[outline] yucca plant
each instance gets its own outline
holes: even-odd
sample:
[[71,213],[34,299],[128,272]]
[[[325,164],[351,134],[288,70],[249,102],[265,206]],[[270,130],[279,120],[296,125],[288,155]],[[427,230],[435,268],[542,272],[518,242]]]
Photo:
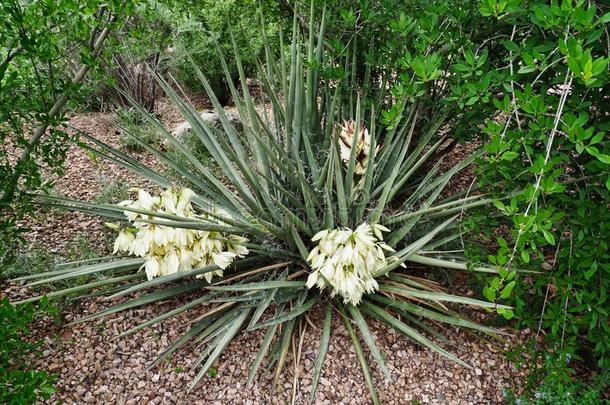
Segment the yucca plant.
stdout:
[[[442,323],[470,329],[481,336],[496,336],[498,331],[463,318],[446,304],[460,304],[495,309],[498,305],[449,293],[437,283],[414,275],[413,267],[429,266],[454,270],[494,272],[494,268],[469,266],[455,250],[442,250],[463,233],[456,220],[463,210],[489,202],[484,196],[455,196],[438,201],[450,178],[472,162],[474,155],[440,174],[440,162],[429,162],[445,139],[437,133],[443,122],[442,117],[431,121],[418,116],[418,99],[383,97],[372,101],[358,91],[349,72],[329,80],[324,72],[350,66],[349,61],[325,60],[324,20],[303,39],[295,18],[290,50],[276,59],[268,45],[257,76],[272,104],[271,113],[257,111],[239,59],[235,54],[241,82],[240,90],[227,80],[244,126],[240,135],[226,116],[202,71],[194,68],[222,120],[222,132],[208,126],[189,102],[183,99],[163,77],[156,78],[189,123],[224,175],[218,179],[151,115],[146,117],[181,156],[175,159],[131,133],[135,140],[181,177],[182,187],[177,187],[163,173],[84,133],[82,146],[153,181],[166,191],[158,196],[139,189],[137,199],[116,205],[80,202],[58,197],[40,197],[41,204],[109,217],[120,232],[114,250],[128,255],[106,259],[99,263],[63,266],[52,272],[26,277],[32,286],[54,283],[74,277],[98,276],[90,283],[48,294],[56,297],[105,287],[110,299],[127,298],[120,303],[79,321],[87,321],[132,308],[188,294],[202,293],[186,303],[122,333],[122,337],[194,308],[208,304],[210,309],[198,318],[186,334],[169,346],[151,367],[189,343],[199,355],[196,365],[200,369],[190,388],[194,388],[238,332],[264,328],[266,333],[247,379],[251,383],[264,360],[275,367],[275,384],[284,366],[295,329],[314,305],[326,309],[315,367],[311,399],[315,393],[329,343],[334,310],[348,330],[374,403],[378,402],[362,341],[387,378],[392,378],[366,322],[376,318],[420,344],[467,367],[466,363],[436,344],[425,335],[437,335],[437,326]],[[399,106],[393,125],[380,125],[379,113],[389,105]],[[315,27],[312,13],[309,27]]]

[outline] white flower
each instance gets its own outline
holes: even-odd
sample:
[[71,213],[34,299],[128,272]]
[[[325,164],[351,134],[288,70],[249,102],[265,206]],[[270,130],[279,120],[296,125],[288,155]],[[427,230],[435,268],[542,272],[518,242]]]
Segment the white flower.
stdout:
[[120,231],[114,244],[113,255],[120,251],[121,252],[131,252],[132,247],[135,237],[132,232],[127,231],[123,230],[124,231]]
[[[369,159],[371,139],[370,135],[367,129],[361,124],[356,131],[356,121],[345,121],[343,126],[340,127],[339,139],[340,153],[342,162],[347,165],[349,163],[352,153],[352,147],[354,144],[354,137],[357,137],[355,145],[355,158],[354,173],[358,175],[363,175],[366,171]],[[373,153],[377,154],[377,148]]]
[[378,289],[378,284],[374,278],[375,273],[387,263],[384,250],[392,251],[394,250],[383,242],[383,233],[390,230],[378,224],[371,225],[364,223],[353,230],[347,228],[321,231],[312,237],[312,241],[318,241],[318,245],[312,249],[307,259],[313,271],[309,276],[306,284],[309,289],[317,285],[320,290],[330,286],[332,296],[338,294],[342,296],[345,303],[356,305],[360,302],[364,293],[372,293]]
[[[154,197],[144,190],[138,188],[138,199],[134,201],[132,200],[126,200],[119,203],[118,205],[123,206],[129,207],[129,208],[153,211],[157,208],[161,201],[160,197]],[[134,221],[140,218],[144,218],[148,219],[150,217],[147,215],[141,214],[126,210],[124,214],[130,221]]]
[[160,275],[160,271],[161,265],[158,258],[156,256],[152,256],[148,258],[147,259],[145,263],[144,266],[148,281]]
[[[121,251],[145,258],[144,269],[148,279],[209,266],[217,266],[218,269],[199,276],[211,282],[213,276],[222,276],[224,271],[235,259],[246,256],[249,252],[245,245],[247,239],[240,236],[213,231],[205,231],[177,228],[143,222],[142,219],[154,219],[152,215],[140,214],[125,210],[124,213],[138,231],[120,231],[114,246],[114,253]],[[138,199],[124,201],[119,204],[127,207],[175,215],[187,218],[194,218],[214,224],[224,224],[211,215],[195,215],[190,202],[195,193],[189,189],[167,189],[159,196],[152,196],[144,190],[138,190]],[[215,209],[214,214],[219,213],[228,218],[228,214]],[[113,229],[120,229],[116,225]]]

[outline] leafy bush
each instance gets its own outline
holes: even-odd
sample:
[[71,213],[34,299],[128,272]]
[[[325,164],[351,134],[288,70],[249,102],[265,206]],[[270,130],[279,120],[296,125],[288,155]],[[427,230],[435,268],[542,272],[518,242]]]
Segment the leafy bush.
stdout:
[[[189,61],[191,58],[204,71],[213,90],[222,105],[226,104],[231,96],[228,81],[235,82],[239,75],[233,57],[233,40],[239,50],[243,68],[249,73],[255,71],[256,60],[260,57],[263,51],[263,33],[260,28],[261,6],[268,17],[279,16],[274,2],[241,1],[233,0],[204,0],[192,5],[185,3],[176,4],[173,9],[177,15],[182,16],[176,29],[176,39],[170,66],[180,82],[185,83],[188,88],[203,90],[201,83],[197,78]],[[225,77],[222,65],[217,55],[219,50],[227,55],[227,66],[231,75]],[[265,29],[268,36],[277,31],[276,24],[268,22]]]
[[[131,2],[97,0],[84,3],[75,0],[47,1],[36,0],[24,2],[19,1],[3,2],[0,6],[0,20],[4,22],[0,27],[0,129],[0,183],[2,188],[0,198],[0,260],[10,259],[15,252],[14,246],[23,230],[16,227],[16,222],[32,210],[30,193],[48,189],[54,175],[61,175],[70,137],[61,125],[65,122],[63,111],[69,100],[82,99],[84,94],[81,86],[87,73],[98,66],[99,58],[105,40],[114,26],[121,23],[121,16],[128,15],[131,9]],[[48,175],[43,176],[41,167],[48,168]]]
[[578,378],[575,371],[571,368],[571,355],[566,351],[550,352],[545,349],[536,348],[535,342],[532,340],[524,347],[509,355],[517,367],[524,367],[529,371],[527,376],[524,395],[517,397],[509,391],[507,398],[509,404],[563,404],[567,405],[586,404],[598,404],[605,403],[609,400],[610,376],[608,370],[602,370],[597,374],[586,380]]
[[11,305],[5,297],[0,302],[0,402],[8,404],[30,404],[42,399],[48,399],[55,391],[54,383],[56,378],[45,371],[29,370],[28,365],[39,344],[23,341],[24,335],[29,333],[29,328],[36,318],[53,311],[44,298],[36,309],[31,303],[17,306]]
[[[490,140],[485,144],[486,155],[479,163],[480,185],[500,198],[494,203],[503,216],[495,220],[497,225],[511,231],[496,239],[500,250],[489,259],[501,268],[499,276],[491,278],[484,292],[489,300],[507,299],[515,303],[517,318],[532,328],[542,327],[552,348],[566,350],[575,358],[593,352],[599,367],[608,369],[610,348],[608,314],[610,310],[610,254],[608,247],[610,184],[610,144],[607,132],[610,127],[610,75],[608,69],[607,26],[610,14],[590,3],[565,1],[558,3],[512,1],[505,3],[491,1],[481,3],[481,13],[493,20],[497,28],[494,48],[503,54],[503,63],[488,67],[496,69],[497,96],[491,100],[500,113],[497,117],[488,119],[482,130]],[[517,277],[512,269],[528,266],[542,270],[539,275],[529,278]]]
[[[461,211],[486,202],[482,196],[439,198],[452,176],[476,159],[472,155],[443,173],[431,158],[445,140],[439,131],[444,119],[422,117],[417,95],[386,95],[376,101],[359,97],[359,87],[351,85],[355,70],[340,72],[350,58],[328,58],[324,45],[324,20],[302,40],[296,18],[290,51],[277,60],[272,52],[265,52],[265,65],[257,67],[260,82],[274,106],[271,116],[259,115],[254,106],[238,51],[234,55],[240,77],[241,90],[234,88],[229,68],[224,73],[244,126],[242,138],[227,118],[205,75],[193,66],[222,120],[223,135],[209,127],[191,105],[181,99],[169,83],[159,76],[159,82],[188,121],[224,175],[221,182],[151,115],[145,117],[182,156],[174,160],[152,145],[143,144],[196,191],[174,188],[161,172],[145,166],[120,151],[97,140],[97,151],[167,189],[159,196],[140,190],[136,199],[115,205],[78,202],[59,197],[41,197],[40,203],[99,214],[119,221],[115,249],[137,257],[125,257],[77,268],[65,267],[40,276],[36,284],[54,283],[71,278],[97,274],[101,279],[82,286],[82,290],[129,281],[133,284],[118,287],[113,299],[152,288],[156,290],[82,319],[89,320],[149,303],[204,289],[204,295],[123,333],[122,337],[204,303],[220,302],[157,359],[155,365],[189,342],[205,342],[205,349],[196,364],[202,364],[191,388],[197,384],[240,330],[267,329],[248,379],[251,383],[266,356],[275,370],[274,387],[286,361],[295,328],[313,306],[323,306],[325,315],[312,389],[315,394],[329,342],[334,308],[348,330],[374,403],[378,403],[369,367],[361,345],[363,341],[387,378],[391,375],[370,332],[366,317],[380,320],[422,345],[464,365],[468,364],[428,339],[421,331],[436,333],[434,325],[421,322],[420,317],[493,335],[499,331],[466,319],[440,303],[470,304],[481,308],[509,308],[449,293],[437,284],[415,276],[418,265],[493,273],[493,268],[469,266],[453,245],[462,232],[456,221]],[[396,105],[392,120],[380,119],[388,98]]]

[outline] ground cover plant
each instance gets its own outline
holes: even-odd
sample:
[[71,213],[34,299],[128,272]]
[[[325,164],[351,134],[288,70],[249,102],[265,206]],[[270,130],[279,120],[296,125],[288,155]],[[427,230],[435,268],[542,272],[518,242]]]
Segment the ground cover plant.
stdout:
[[[208,304],[211,308],[196,321],[184,336],[170,345],[153,366],[187,344],[196,346],[198,374],[191,385],[193,389],[240,330],[267,329],[249,376],[251,383],[264,360],[275,369],[275,382],[284,367],[295,328],[313,306],[320,305],[325,314],[311,395],[315,395],[329,342],[333,311],[346,325],[373,401],[378,402],[363,346],[363,342],[387,379],[392,378],[367,323],[369,319],[378,319],[423,346],[468,367],[467,359],[459,359],[426,336],[438,334],[436,326],[421,319],[467,328],[486,338],[495,338],[500,331],[473,322],[455,312],[458,303],[507,313],[509,307],[450,293],[436,282],[416,276],[414,270],[423,265],[460,271],[495,272],[493,267],[468,265],[456,243],[463,231],[457,219],[463,211],[490,202],[485,196],[461,194],[440,198],[450,179],[478,156],[477,152],[446,171],[440,171],[441,160],[434,154],[447,139],[439,130],[447,118],[422,116],[419,95],[384,93],[385,85],[379,85],[374,98],[365,97],[361,91],[372,83],[358,83],[351,57],[326,58],[324,17],[317,27],[311,12],[310,28],[304,35],[295,16],[291,42],[286,53],[273,54],[265,37],[264,61],[257,64],[258,79],[272,103],[272,112],[257,112],[237,50],[234,54],[242,88],[235,88],[222,53],[220,58],[244,131],[240,136],[223,110],[203,72],[193,66],[221,119],[223,134],[208,126],[189,102],[179,96],[170,82],[157,75],[158,83],[177,106],[224,175],[219,179],[157,121],[134,103],[148,121],[180,156],[174,159],[131,132],[132,138],[177,174],[188,187],[177,187],[159,171],[145,166],[122,151],[82,133],[82,146],[157,183],[159,190],[133,190],[133,198],[115,205],[74,201],[62,197],[40,196],[38,202],[46,206],[77,210],[107,217],[111,228],[117,229],[115,252],[121,256],[85,266],[65,266],[45,274],[22,277],[33,287],[96,274],[95,281],[48,294],[55,297],[103,287],[112,288],[110,298],[125,298],[121,303],[80,320],[91,320],[123,310],[197,291],[204,293],[189,302],[123,333],[122,337],[200,305]],[[386,109],[392,108],[392,119],[380,119]]]
[[48,399],[55,391],[54,385],[56,378],[43,370],[29,369],[28,365],[31,360],[31,354],[36,352],[39,344],[29,342],[24,339],[24,335],[28,333],[34,321],[45,314],[54,312],[45,298],[36,308],[32,303],[14,306],[9,303],[8,299],[4,298],[0,302],[0,402],[10,404],[29,404],[41,399]]

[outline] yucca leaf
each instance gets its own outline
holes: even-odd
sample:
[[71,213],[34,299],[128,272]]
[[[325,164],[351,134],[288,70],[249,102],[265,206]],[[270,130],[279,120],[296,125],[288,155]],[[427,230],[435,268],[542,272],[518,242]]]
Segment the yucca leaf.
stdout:
[[[290,346],[290,342],[291,342],[295,324],[297,319],[291,319],[284,324],[284,329],[280,343],[279,341],[278,351],[279,349],[277,363],[273,381],[271,387],[271,392],[274,393],[278,382],[285,363]],[[302,299],[304,299],[306,295],[302,295]],[[297,302],[297,306],[299,305]]]
[[130,274],[117,277],[106,278],[93,282],[72,287],[65,289],[44,294],[45,295],[36,296],[26,299],[14,302],[15,305],[19,305],[25,303],[38,301],[45,297],[50,298],[55,298],[71,294],[102,287],[109,285],[116,284],[135,279],[144,277],[144,274]]
[[318,353],[315,360],[315,366],[313,374],[312,385],[309,403],[312,403],[315,399],[318,385],[328,348],[330,339],[332,323],[332,316],[333,312],[331,303],[327,303],[326,308],[325,316],[320,339],[320,345],[318,349]]
[[380,402],[376,392],[375,386],[371,375],[369,366],[359,341],[353,329],[349,320],[341,310],[340,314],[346,328],[350,337],[358,359],[360,363],[368,390],[371,397],[372,402],[376,405],[380,405]]
[[440,211],[449,215],[455,213],[447,210],[456,206],[461,206],[456,208],[466,210],[478,206],[487,204],[493,201],[491,199],[485,198],[481,195],[475,195],[462,199],[422,209],[417,209],[416,211],[399,213],[388,217],[381,222],[385,225],[390,225],[404,221],[413,217],[422,216],[426,214],[436,213]]
[[372,316],[384,322],[393,328],[404,334],[423,346],[435,351],[457,363],[467,368],[472,368],[472,367],[454,355],[434,343],[422,335],[414,329],[405,324],[399,320],[393,317],[381,308],[367,301],[363,301],[361,304],[362,310]]
[[462,296],[449,294],[438,292],[424,291],[412,289],[408,289],[386,284],[380,284],[380,291],[382,291],[399,295],[406,297],[413,297],[433,301],[440,301],[457,303],[487,308],[501,308],[510,309],[510,306],[503,305]]
[[303,304],[289,311],[279,314],[272,318],[266,321],[260,323],[254,326],[248,328],[247,331],[253,330],[257,329],[271,326],[277,324],[281,324],[287,321],[289,321],[297,317],[306,312],[321,299],[319,296],[315,296]]
[[239,284],[228,286],[212,286],[206,287],[211,290],[232,292],[233,291],[254,291],[265,290],[275,288],[301,288],[305,286],[305,282],[303,281],[274,280],[268,281]]
[[214,297],[214,294],[208,294],[203,296],[196,299],[192,300],[185,304],[171,310],[165,313],[148,320],[137,325],[121,333],[117,338],[122,338],[130,335],[134,333],[147,327],[151,326],[164,320],[170,318],[204,303],[209,302],[212,297]]
[[[379,221],[389,199],[392,188],[401,168],[400,162],[402,162],[406,154],[408,149],[408,145],[404,144],[398,156],[397,161],[398,163],[394,165],[391,171],[389,176],[382,186],[379,187],[378,190],[382,190],[379,199],[376,204],[375,208],[371,215],[370,223],[375,223]],[[373,194],[374,197],[377,193],[377,189]],[[411,127],[411,133],[414,129],[414,126]]]
[[[429,266],[446,268],[460,270],[467,270],[479,272],[492,273],[496,273],[498,272],[497,268],[486,267],[476,266],[469,267],[466,262],[460,262],[453,260],[445,260],[438,258],[429,257],[418,254],[414,254],[409,257],[408,261]],[[534,271],[524,270],[518,269],[512,269],[519,272],[530,273],[537,273]]]
[[229,344],[235,336],[250,313],[252,309],[248,308],[244,308],[241,312],[230,324],[226,331],[218,342],[213,352],[209,356],[206,362],[203,366],[190,385],[188,391],[190,392],[197,384],[224,350]]
[[199,290],[208,283],[204,281],[198,281],[192,283],[180,285],[152,292],[116,305],[87,316],[78,319],[72,322],[71,324],[79,323],[92,320],[126,310],[175,297],[193,291]]
[[422,237],[401,250],[394,255],[395,259],[388,264],[377,271],[376,276],[378,277],[385,274],[401,265],[422,248],[440,232],[443,230],[457,218],[457,216],[453,216],[430,231]]
[[504,334],[504,332],[498,329],[484,326],[477,323],[462,318],[458,316],[453,316],[442,314],[432,310],[401,300],[391,299],[378,294],[372,294],[369,298],[396,309],[400,309],[421,317],[453,325],[472,329],[486,333],[493,334]]
[[358,309],[358,308],[350,304],[346,305],[346,306],[359,330],[361,335],[368,347],[371,353],[379,365],[380,369],[384,373],[386,380],[391,381],[392,378],[390,372],[386,366],[382,353],[381,353],[369,328],[366,321]]
[[[266,296],[258,305],[253,315],[252,316],[247,328],[252,328],[258,321],[262,315],[272,302],[275,296],[279,290],[278,288],[274,288],[264,292]],[[284,279],[286,272],[280,276],[280,279]]]
[[[269,327],[261,344],[257,355],[250,369],[248,376],[247,382],[247,386],[251,386],[251,385],[262,362],[268,351],[277,330],[279,324],[274,324]],[[277,312],[279,312],[284,307],[280,307]]]
[[347,201],[345,191],[340,158],[338,154],[338,136],[332,142],[331,153],[333,153],[334,171],[335,175],[336,191],[336,196],[338,204],[338,217],[340,225],[349,226],[347,206]]
[[[187,277],[191,277],[219,270],[218,266],[213,265],[195,269],[162,276],[148,280],[138,285],[110,296],[107,300],[112,300],[122,296],[124,296],[140,290],[157,286],[162,284],[179,280]],[[232,266],[239,267],[261,260],[255,257],[248,257],[234,261]]]
[[32,287],[64,280],[76,277],[84,276],[98,273],[124,271],[134,270],[140,268],[144,262],[144,260],[140,258],[131,258],[127,259],[114,260],[110,262],[100,263],[85,266],[70,270],[69,272],[65,272],[61,271],[61,274],[30,283],[29,282],[28,287]]
[[160,363],[165,359],[170,356],[181,347],[187,343],[208,326],[212,321],[211,319],[202,319],[194,324],[189,330],[167,348],[152,362],[148,365],[146,369],[148,370],[154,367]]

